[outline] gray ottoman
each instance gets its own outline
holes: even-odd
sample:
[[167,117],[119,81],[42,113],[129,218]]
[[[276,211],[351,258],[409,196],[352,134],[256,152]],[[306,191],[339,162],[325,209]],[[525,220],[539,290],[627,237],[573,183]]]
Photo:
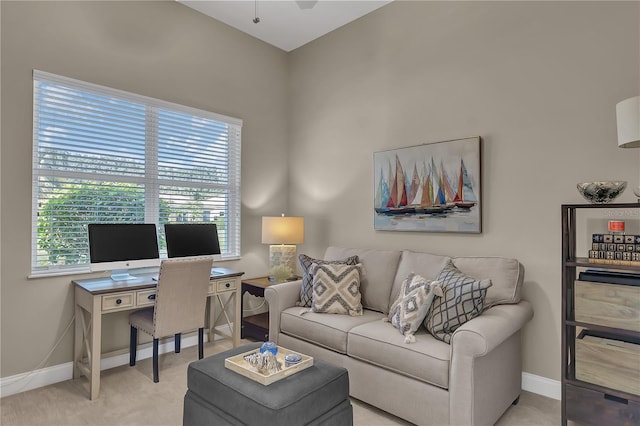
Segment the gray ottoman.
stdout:
[[184,399],[183,425],[266,425],[275,426],[320,425],[351,426],[353,422],[352,407],[349,398],[349,382],[347,370],[315,359],[313,366],[267,386],[263,385],[230,370],[224,367],[224,359],[257,348],[262,344],[256,343],[236,348],[192,363],[188,367],[187,385],[188,389]]

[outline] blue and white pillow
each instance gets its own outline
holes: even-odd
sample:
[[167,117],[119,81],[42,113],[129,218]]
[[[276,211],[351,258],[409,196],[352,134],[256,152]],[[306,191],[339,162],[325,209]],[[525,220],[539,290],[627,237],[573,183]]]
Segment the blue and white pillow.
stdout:
[[426,328],[434,337],[446,343],[450,343],[453,332],[466,322],[476,317],[482,313],[487,290],[492,284],[491,280],[487,279],[478,280],[463,273],[450,260],[439,273],[435,279],[441,283],[444,295],[434,300],[433,305],[425,321]]

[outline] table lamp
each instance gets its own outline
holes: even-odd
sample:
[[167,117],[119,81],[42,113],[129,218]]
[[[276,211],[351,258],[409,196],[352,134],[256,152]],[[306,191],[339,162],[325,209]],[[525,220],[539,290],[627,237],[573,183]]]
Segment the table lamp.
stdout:
[[[616,106],[617,125],[618,139],[618,146],[624,148],[640,148],[640,96],[636,96],[619,102]],[[636,196],[640,198],[640,185],[632,190]]]
[[283,215],[279,217],[262,217],[262,244],[270,244],[269,251],[269,275],[277,282],[282,282],[290,278],[295,276],[297,260],[296,257],[296,244],[300,244],[304,242],[304,217],[287,217]]

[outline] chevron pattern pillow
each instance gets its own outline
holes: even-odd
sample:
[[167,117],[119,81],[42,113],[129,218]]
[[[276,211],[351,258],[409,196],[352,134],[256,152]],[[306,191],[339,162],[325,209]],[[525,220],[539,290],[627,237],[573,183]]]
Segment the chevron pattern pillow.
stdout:
[[439,273],[436,279],[441,283],[444,296],[435,299],[432,308],[425,321],[426,328],[434,337],[446,343],[450,343],[452,333],[464,323],[481,314],[483,308],[487,290],[493,283],[488,279],[477,280],[460,272],[450,260]]
[[363,313],[363,308],[361,303],[360,280],[362,269],[362,265],[330,264],[313,264],[311,268],[311,272],[313,276],[312,311],[320,313],[343,314],[348,314],[352,316],[361,316]]
[[414,334],[418,329],[426,317],[429,310],[436,295],[442,297],[443,293],[440,282],[428,280],[423,277],[412,272],[403,282],[398,296],[391,306],[388,319],[405,337],[405,343],[411,343],[415,342]]
[[298,306],[311,307],[312,303],[313,283],[313,274],[310,273],[311,267],[314,263],[319,264],[340,264],[355,265],[359,263],[359,259],[358,256],[352,256],[342,260],[321,260],[312,258],[304,254],[300,254],[298,257],[303,273],[302,283],[300,293],[300,302],[298,302]]

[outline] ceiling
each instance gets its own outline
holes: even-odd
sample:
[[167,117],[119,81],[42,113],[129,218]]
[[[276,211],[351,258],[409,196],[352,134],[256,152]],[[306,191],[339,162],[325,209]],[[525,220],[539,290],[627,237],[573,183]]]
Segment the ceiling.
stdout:
[[[391,2],[393,0],[319,0],[315,1],[297,0],[191,0],[176,0],[185,5],[261,40],[288,52],[295,49]],[[256,16],[260,19],[258,23],[252,22]]]

